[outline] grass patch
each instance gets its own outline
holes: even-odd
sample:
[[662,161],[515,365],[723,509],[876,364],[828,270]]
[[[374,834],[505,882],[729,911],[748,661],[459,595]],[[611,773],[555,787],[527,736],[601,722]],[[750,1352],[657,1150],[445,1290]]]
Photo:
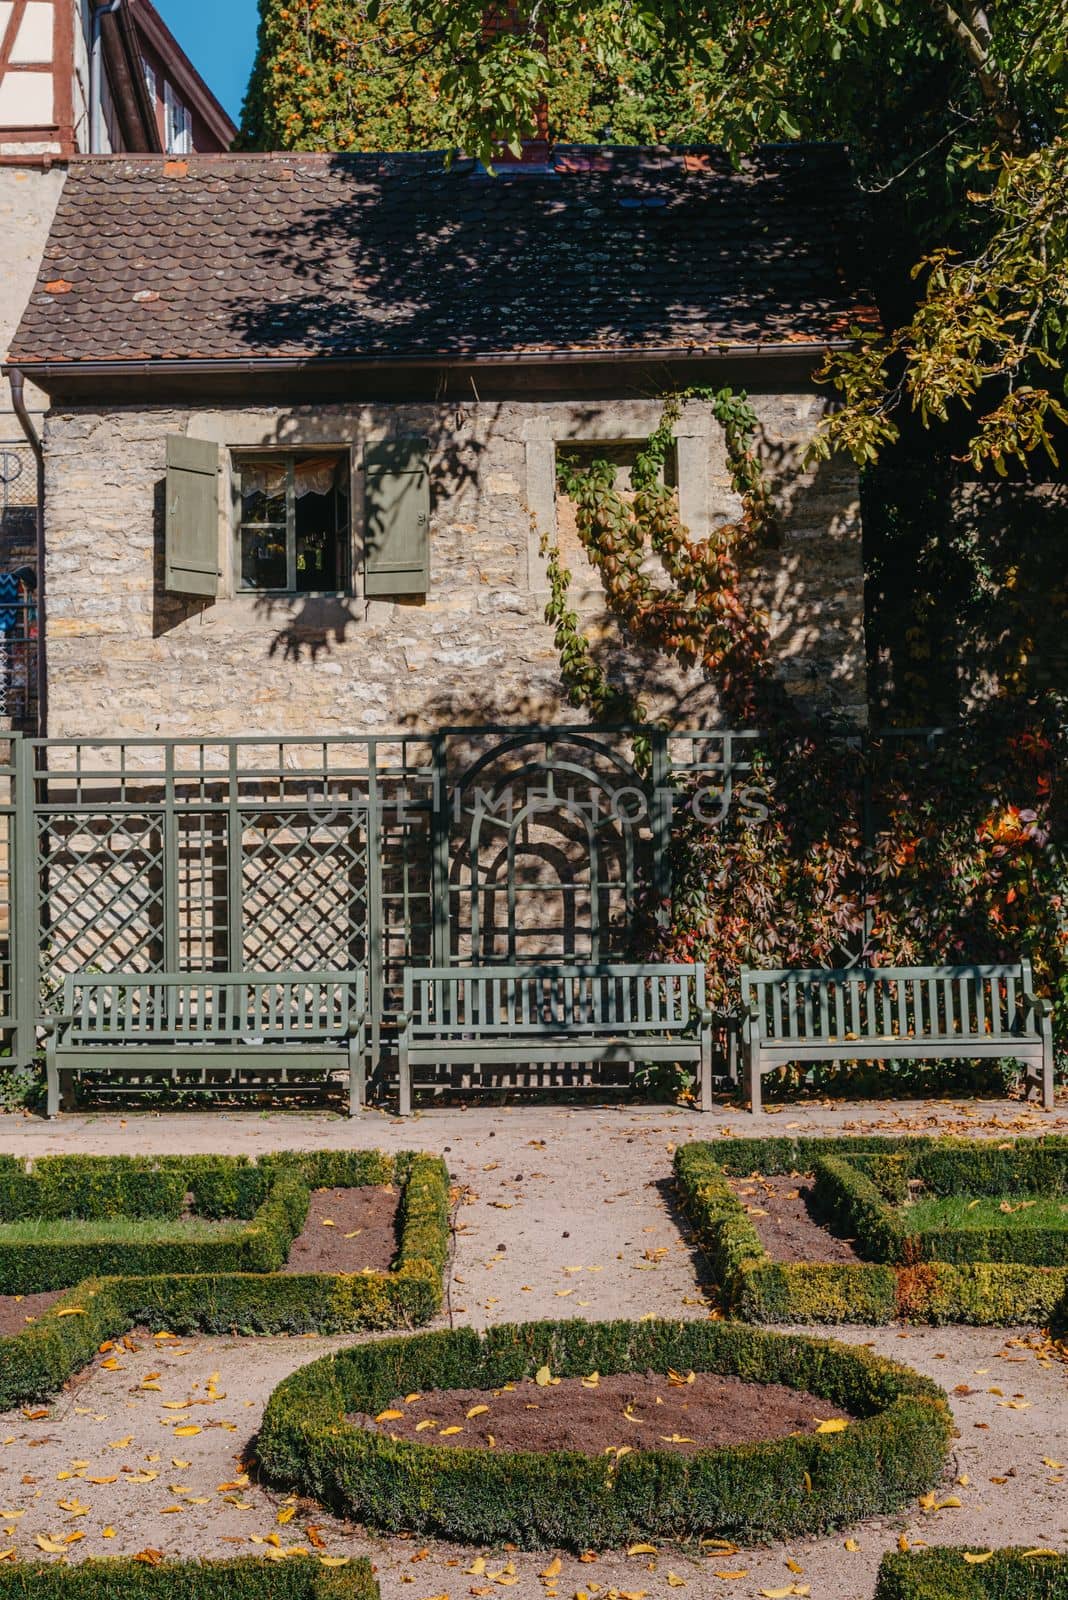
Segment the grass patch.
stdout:
[[37,1243],[43,1245],[93,1243],[139,1246],[185,1241],[212,1240],[236,1241],[245,1230],[241,1223],[190,1217],[175,1221],[122,1217],[103,1219],[24,1219],[14,1222],[0,1223],[0,1245]]
[[1061,1196],[1017,1196],[921,1196],[907,1207],[904,1218],[910,1230],[921,1233],[934,1228],[998,1228],[1014,1231],[1039,1227],[1064,1230],[1068,1246],[1068,1198]]

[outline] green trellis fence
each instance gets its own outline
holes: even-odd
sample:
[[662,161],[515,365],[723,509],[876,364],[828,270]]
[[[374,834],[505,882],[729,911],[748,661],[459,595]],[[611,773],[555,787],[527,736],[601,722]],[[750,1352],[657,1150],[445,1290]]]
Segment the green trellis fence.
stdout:
[[653,731],[651,764],[639,773],[633,764],[633,728],[482,727],[368,736],[203,739],[51,740],[11,737],[0,779],[0,1022],[19,1065],[34,1058],[40,1025],[56,1007],[64,976],[73,972],[252,970],[368,967],[376,1048],[397,1005],[403,967],[410,962],[512,961],[556,955],[597,960],[623,953],[642,887],[666,894],[673,793],[696,778],[725,803],[749,770],[752,730]]

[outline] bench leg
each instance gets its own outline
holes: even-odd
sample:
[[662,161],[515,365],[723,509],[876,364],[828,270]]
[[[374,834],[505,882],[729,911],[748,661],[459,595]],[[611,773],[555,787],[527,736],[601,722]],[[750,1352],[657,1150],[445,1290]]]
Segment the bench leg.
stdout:
[[1051,1033],[1043,1041],[1043,1052],[1041,1072],[1042,1101],[1044,1109],[1050,1111],[1054,1110],[1054,1054]]
[[399,1043],[398,1054],[398,1080],[399,1116],[406,1117],[412,1115],[412,1091],[411,1070],[406,1036],[402,1033]]
[[56,1065],[54,1036],[49,1038],[46,1054],[46,1078],[47,1092],[46,1115],[50,1120],[57,1115],[60,1108],[60,1092],[59,1077]]
[[699,1067],[700,1082],[699,1087],[699,1107],[702,1112],[709,1112],[712,1108],[712,1095],[713,1043],[711,1027],[703,1027],[701,1033],[701,1057]]
[[362,1029],[359,1034],[349,1040],[349,1116],[354,1116],[363,1109],[366,1103],[366,1041]]
[[748,1100],[750,1112],[755,1115],[762,1114],[762,1104],[761,1060],[759,1050],[755,1043],[751,1043],[746,1046],[744,1077],[744,1096]]

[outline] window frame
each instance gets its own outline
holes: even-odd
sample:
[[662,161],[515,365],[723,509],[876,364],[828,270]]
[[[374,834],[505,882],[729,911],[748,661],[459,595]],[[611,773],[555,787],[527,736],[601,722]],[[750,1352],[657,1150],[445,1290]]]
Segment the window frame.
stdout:
[[[285,449],[232,446],[229,451],[232,520],[233,591],[236,597],[270,596],[278,599],[351,598],[355,592],[352,466],[350,449],[345,446],[307,445]],[[335,539],[343,583],[320,589],[297,588],[296,467],[298,459],[331,455],[343,471],[347,482],[347,522],[339,516],[335,520]],[[277,462],[285,466],[286,476],[285,499],[286,587],[271,588],[249,585],[243,581],[242,534],[246,527],[253,529],[280,528],[278,523],[244,523],[241,482],[243,461]],[[341,496],[341,490],[335,486],[334,495]]]
[[[192,112],[178,94],[170,80],[165,78],[163,87],[164,113],[164,140],[167,155],[186,155],[193,153],[192,124]],[[181,126],[177,127],[179,116]]]

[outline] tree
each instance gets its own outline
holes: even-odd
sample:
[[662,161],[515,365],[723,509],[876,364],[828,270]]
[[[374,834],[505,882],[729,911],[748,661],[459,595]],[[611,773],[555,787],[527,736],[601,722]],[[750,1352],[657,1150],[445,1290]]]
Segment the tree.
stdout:
[[[801,136],[849,140],[863,181],[875,192],[894,191],[919,252],[913,296],[894,306],[890,332],[859,339],[859,348],[829,362],[823,375],[838,386],[845,402],[816,439],[817,452],[844,447],[865,464],[900,436],[902,416],[910,410],[926,424],[973,414],[964,452],[977,467],[990,461],[999,471],[1043,448],[1052,458],[1056,428],[1067,423],[1064,358],[1068,333],[1068,150],[1068,0],[775,0],[626,0],[595,6],[580,0],[531,0],[525,28],[484,38],[482,0],[411,0],[410,16],[421,45],[441,61],[440,87],[466,148],[490,161],[502,142],[516,143],[533,123],[539,98],[566,86],[565,60],[581,41],[592,71],[609,81],[632,84],[640,70],[665,94],[685,84],[698,92],[707,138],[721,140],[738,156],[756,141]],[[382,0],[367,0],[371,20],[383,13]]]

